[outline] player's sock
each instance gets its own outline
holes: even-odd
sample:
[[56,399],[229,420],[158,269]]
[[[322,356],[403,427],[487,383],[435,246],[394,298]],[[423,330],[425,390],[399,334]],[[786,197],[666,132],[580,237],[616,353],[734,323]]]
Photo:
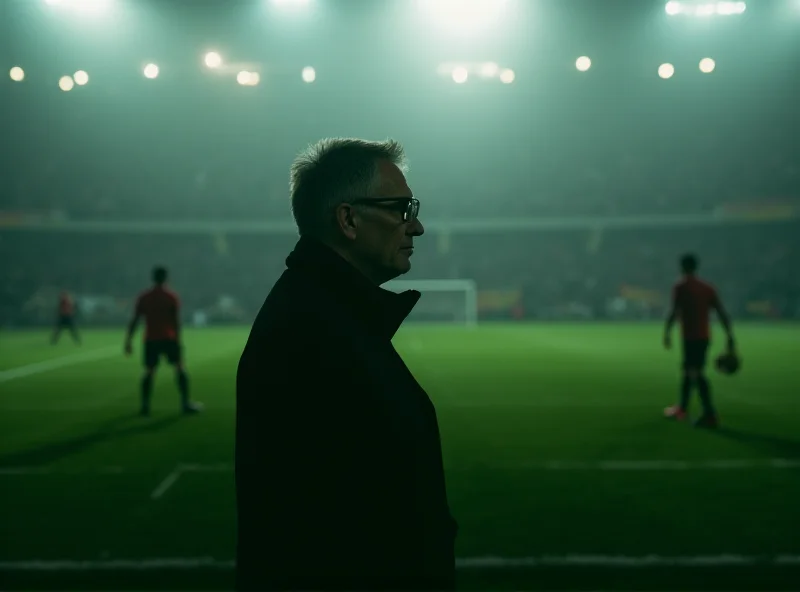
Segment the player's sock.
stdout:
[[177,374],[177,381],[179,392],[180,392],[182,408],[186,409],[190,407],[189,402],[189,382],[187,373],[183,370],[179,370]]
[[704,375],[698,376],[698,383],[699,395],[703,409],[703,415],[707,417],[715,417],[716,415],[711,399],[710,385],[707,379]]
[[148,373],[142,378],[141,385],[141,413],[144,415],[148,415],[150,411],[150,402],[153,384],[153,374]]
[[688,407],[692,389],[694,385],[694,382],[690,376],[684,376],[681,387],[679,408],[684,412],[688,410]]

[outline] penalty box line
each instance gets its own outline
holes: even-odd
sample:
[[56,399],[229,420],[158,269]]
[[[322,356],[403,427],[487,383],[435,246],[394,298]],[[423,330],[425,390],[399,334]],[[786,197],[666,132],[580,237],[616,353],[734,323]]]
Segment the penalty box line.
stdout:
[[[475,465],[456,468],[449,468],[445,470],[503,469],[510,470],[573,471],[629,472],[693,471],[714,471],[768,469],[800,469],[800,459],[732,459],[730,460],[684,461],[659,460],[655,461],[634,461],[628,460],[587,462],[577,461],[547,461],[541,462]],[[233,471],[233,466],[229,464],[179,464],[156,488],[151,495],[151,500],[158,500],[186,473],[229,473]]]
[[[593,568],[638,569],[673,567],[687,568],[732,567],[777,567],[800,568],[800,555],[786,554],[770,556],[727,554],[680,556],[668,556],[653,554],[639,556],[588,554],[568,554],[519,557],[485,556],[456,558],[456,567],[461,570],[487,570],[551,568]],[[123,559],[111,560],[34,560],[0,561],[0,571],[49,572],[143,571],[181,570],[186,571],[205,569],[230,570],[235,568],[235,560],[221,560],[210,557],[178,557],[172,558]]]
[[222,473],[227,473],[232,472],[234,466],[227,464],[221,464],[217,465],[211,464],[206,465],[200,464],[178,464],[158,485],[153,491],[150,496],[151,500],[157,500],[164,496],[171,487],[173,487],[184,473],[198,472],[209,473],[213,472]]

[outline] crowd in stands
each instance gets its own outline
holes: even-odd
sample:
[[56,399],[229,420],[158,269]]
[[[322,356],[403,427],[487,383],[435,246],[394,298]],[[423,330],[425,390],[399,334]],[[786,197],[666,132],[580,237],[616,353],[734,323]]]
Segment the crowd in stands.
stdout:
[[[660,215],[713,213],[718,206],[742,202],[755,203],[800,195],[800,164],[787,152],[765,149],[756,153],[742,153],[727,159],[687,158],[683,155],[660,154],[656,151],[637,151],[632,147],[618,147],[592,157],[575,158],[563,150],[554,155],[516,154],[492,170],[481,170],[481,163],[466,161],[443,174],[432,178],[422,156],[410,176],[428,219],[530,216],[566,217],[583,216]],[[272,164],[251,158],[225,160],[222,155],[193,160],[181,159],[181,166],[171,166],[169,171],[141,171],[133,164],[112,169],[106,174],[90,171],[66,158],[44,156],[44,166],[29,175],[16,178],[8,189],[0,193],[0,211],[42,211],[73,219],[112,220],[126,219],[193,220],[227,219],[242,220],[290,220],[287,172],[291,154],[280,155]]]
[[[448,235],[431,232],[418,239],[411,273],[403,279],[475,279],[479,290],[519,290],[525,319],[558,317],[567,307],[578,306],[591,318],[606,316],[608,302],[621,297],[646,300],[642,317],[661,317],[669,298],[670,286],[678,278],[677,258],[689,249],[701,256],[701,272],[718,286],[732,312],[739,317],[752,313],[753,303],[759,303],[759,316],[792,317],[800,315],[800,224],[792,222],[771,224],[623,230],[558,230],[468,233]],[[201,234],[57,233],[34,231],[17,231],[0,234],[0,255],[5,265],[0,288],[0,319],[5,326],[51,322],[57,290],[66,289],[78,295],[114,299],[116,310],[106,320],[117,323],[129,314],[129,304],[138,292],[149,285],[151,268],[158,263],[169,267],[173,286],[180,292],[186,314],[197,311],[233,322],[250,322],[284,267],[284,260],[297,238],[291,235],[245,234]],[[453,308],[464,307],[456,295]]]

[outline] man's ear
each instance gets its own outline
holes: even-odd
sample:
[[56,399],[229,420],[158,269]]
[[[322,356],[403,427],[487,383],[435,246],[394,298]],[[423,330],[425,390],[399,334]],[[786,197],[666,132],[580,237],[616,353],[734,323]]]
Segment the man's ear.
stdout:
[[355,240],[357,234],[358,224],[358,217],[355,208],[349,204],[340,204],[335,211],[335,217],[336,223],[343,235],[350,240]]

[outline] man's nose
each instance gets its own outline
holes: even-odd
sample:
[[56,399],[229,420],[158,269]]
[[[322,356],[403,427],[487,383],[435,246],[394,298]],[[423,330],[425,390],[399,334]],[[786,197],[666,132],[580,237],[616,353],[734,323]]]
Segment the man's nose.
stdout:
[[419,236],[424,234],[424,227],[417,217],[408,227],[407,234],[413,236]]

